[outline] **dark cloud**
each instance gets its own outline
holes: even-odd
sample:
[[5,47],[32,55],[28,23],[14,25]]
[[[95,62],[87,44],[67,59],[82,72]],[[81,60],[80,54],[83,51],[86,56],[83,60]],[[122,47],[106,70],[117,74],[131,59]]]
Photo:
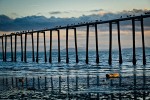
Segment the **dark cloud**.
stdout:
[[65,13],[70,13],[65,11],[64,12],[58,11],[52,11],[54,12],[49,12],[50,15],[53,15]]
[[88,11],[89,12],[96,12],[105,11],[102,9],[97,9]]
[[[52,28],[56,26],[64,26],[68,24],[75,24],[94,21],[97,20],[104,20],[102,21],[109,20],[119,18],[120,18],[121,15],[124,18],[128,16],[126,15],[136,14],[134,15],[139,15],[144,14],[145,10],[138,9],[134,9],[130,11],[124,11],[116,13],[111,13],[97,14],[87,15],[83,15],[77,18],[73,17],[69,18],[57,18],[53,16],[49,18],[47,18],[43,16],[35,16],[37,15],[32,16],[28,16],[20,18],[12,19],[5,15],[0,15],[0,31],[15,31],[30,30],[34,29],[35,30],[40,30],[46,28]],[[144,23],[145,27],[149,27],[144,29],[149,29],[150,25],[150,18],[146,18],[145,20],[144,18]],[[131,21],[128,21],[124,22],[120,22],[121,26],[127,26],[131,25]],[[137,21],[136,25],[137,27],[135,28],[140,29],[140,25]],[[105,28],[106,25],[108,27],[108,24],[107,24],[103,26],[105,27],[100,29],[105,30],[109,30],[107,29],[109,28]],[[57,14],[62,12],[53,12],[54,15],[54,13]],[[129,29],[127,28],[121,28],[124,29]]]

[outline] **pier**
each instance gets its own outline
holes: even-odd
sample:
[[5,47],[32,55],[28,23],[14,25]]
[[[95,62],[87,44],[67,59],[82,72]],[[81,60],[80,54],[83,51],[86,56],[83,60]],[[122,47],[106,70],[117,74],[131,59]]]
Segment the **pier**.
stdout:
[[[74,24],[69,25],[65,26],[58,26],[53,28],[33,31],[27,31],[12,33],[8,35],[4,34],[5,35],[0,36],[2,43],[0,44],[2,48],[2,57],[3,61],[7,62],[7,50],[8,42],[7,40],[9,36],[10,38],[10,44],[9,42],[11,49],[11,61],[16,62],[17,60],[17,49],[18,47],[17,42],[17,38],[21,37],[20,38],[21,45],[21,61],[27,62],[27,38],[30,34],[31,37],[32,43],[32,61],[34,62],[36,61],[38,64],[39,60],[39,35],[42,34],[43,34],[43,39],[44,39],[43,43],[44,49],[44,61],[47,62],[47,55],[48,53],[46,51],[46,43],[45,32],[48,31],[50,35],[49,40],[50,45],[49,52],[49,63],[52,63],[52,39],[53,31],[56,31],[58,35],[58,63],[62,62],[61,61],[60,44],[60,34],[61,34],[60,30],[66,30],[66,63],[69,63],[69,50],[68,52],[69,44],[68,46],[69,40],[68,42],[69,34],[69,30],[73,29],[74,31],[74,38],[75,48],[74,46],[76,58],[76,63],[80,62],[79,61],[78,54],[77,36],[77,32],[76,28],[81,27],[86,27],[86,48],[85,63],[88,64],[89,62],[89,39],[89,34],[90,34],[89,30],[91,26],[94,27],[95,31],[95,46],[96,50],[95,53],[96,55],[95,62],[98,63],[100,62],[101,58],[99,55],[99,53],[98,40],[100,43],[100,39],[99,41],[98,36],[97,25],[104,24],[109,24],[109,51],[108,64],[111,65],[113,60],[112,57],[112,29],[113,29],[112,25],[114,24],[117,26],[118,38],[119,60],[118,60],[120,65],[121,64],[123,63],[121,47],[121,42],[120,35],[121,37],[120,28],[120,22],[127,21],[131,21],[132,33],[132,42],[133,54],[132,61],[133,65],[136,65],[136,54],[135,35],[136,29],[135,31],[136,26],[135,23],[136,21],[140,21],[141,29],[142,47],[143,55],[142,59],[143,61],[143,65],[146,65],[145,43],[144,34],[144,21],[143,23],[144,18],[149,18],[150,16],[150,14],[145,14],[147,15],[136,16],[124,18],[121,18],[112,20],[100,21],[102,20],[97,20],[94,22],[90,22]],[[36,58],[35,60],[34,50],[34,41],[35,39],[34,34],[38,35],[37,36],[36,39],[37,39]],[[15,39],[14,46],[13,45],[12,40],[14,36]],[[24,49],[23,46],[23,34],[24,36]]]

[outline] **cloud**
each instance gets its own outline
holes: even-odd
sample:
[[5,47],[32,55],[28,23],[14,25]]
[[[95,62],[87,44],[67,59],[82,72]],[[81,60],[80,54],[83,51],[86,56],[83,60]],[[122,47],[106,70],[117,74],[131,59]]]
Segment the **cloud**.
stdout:
[[102,9],[97,9],[88,11],[89,12],[96,12],[105,11]]
[[52,11],[54,12],[49,12],[50,15],[53,15],[65,13],[70,13],[66,11],[63,12],[59,11]]
[[[49,18],[47,18],[43,16],[36,16],[36,15],[13,19],[8,17],[9,16],[4,15],[0,15],[0,31],[15,31],[30,30],[34,29],[35,30],[40,30],[46,28],[52,28],[56,26],[66,26],[68,24],[75,24],[94,21],[97,20],[104,20],[102,21],[109,20],[119,18],[120,18],[121,15],[124,19],[125,17],[126,19],[127,15],[139,15],[144,14],[145,10],[139,9],[134,9],[130,11],[125,11],[125,10],[121,12],[114,13],[110,12],[107,12],[103,14],[99,14],[83,15],[77,18],[73,17],[69,18],[63,18],[57,17],[57,18],[53,16]],[[131,21],[127,21],[125,22],[121,22],[120,25],[125,27],[123,29],[129,30],[132,29],[127,27],[127,26],[131,26]],[[146,28],[144,29],[149,29],[150,31],[150,18],[146,18],[148,19],[144,19],[144,25]],[[57,11],[55,12],[51,12],[52,14],[67,13],[69,12],[61,12]],[[105,27],[101,28],[101,30],[108,30],[108,24],[106,24],[107,28]],[[140,30],[140,25],[139,23],[135,25],[138,26],[137,29],[138,30]],[[82,27],[81,30],[83,30]],[[147,9],[146,11],[148,11]]]

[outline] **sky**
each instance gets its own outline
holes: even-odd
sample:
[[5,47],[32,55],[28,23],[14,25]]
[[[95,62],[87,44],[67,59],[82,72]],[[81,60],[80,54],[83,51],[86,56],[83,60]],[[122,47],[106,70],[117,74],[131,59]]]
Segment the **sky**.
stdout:
[[103,10],[106,12],[119,12],[125,10],[130,11],[128,10],[137,9],[150,9],[150,0],[0,0],[0,14],[3,14],[9,16],[10,18],[14,18],[28,16],[37,15],[41,15],[49,18],[49,17],[53,16],[60,17],[78,17],[84,15],[92,14],[94,13],[98,13],[98,10]]
[[[121,15],[124,19],[128,15],[132,15],[130,16],[143,14],[146,12],[150,12],[150,0],[0,0],[0,35],[5,34],[10,34],[11,32],[15,32],[27,30],[39,30],[47,28],[51,28],[55,27],[59,25],[64,26],[70,24],[76,24],[82,22],[88,22],[98,20],[107,20],[119,18],[120,18]],[[132,37],[131,23],[129,20],[128,22],[124,22],[120,24],[121,26],[121,35],[123,47],[132,47],[131,43]],[[108,25],[99,25],[98,28],[99,37],[103,41],[99,41],[99,45],[101,45],[101,48],[108,48],[108,44],[109,38],[108,33]],[[149,43],[150,36],[149,31],[150,33],[150,18],[148,18],[144,20],[144,25],[146,42],[146,46],[150,48],[150,41]],[[85,36],[86,28],[85,27],[77,29],[79,42],[79,46],[81,47],[85,46]],[[136,26],[136,41],[137,47],[141,47],[141,42],[140,25],[137,21]],[[114,48],[118,48],[117,43],[116,26],[113,26],[113,35],[114,33],[113,42]],[[90,27],[90,34],[91,44],[92,48],[95,48],[94,43],[94,29]],[[61,33],[62,45],[62,49],[65,48],[65,32],[63,29]],[[70,40],[70,47],[73,48],[74,39],[72,34],[69,38]],[[57,48],[57,36],[53,36],[54,45],[54,48]],[[49,42],[49,32],[47,32],[47,46]],[[42,35],[40,36],[41,40],[43,39]],[[71,30],[70,33],[74,34]],[[29,38],[29,43],[31,42]],[[35,36],[36,38],[36,33]]]

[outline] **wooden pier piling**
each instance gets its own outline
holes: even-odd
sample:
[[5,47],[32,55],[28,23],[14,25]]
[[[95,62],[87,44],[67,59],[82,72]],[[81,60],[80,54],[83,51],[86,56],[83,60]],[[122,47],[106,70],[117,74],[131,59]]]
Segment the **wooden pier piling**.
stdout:
[[95,34],[96,46],[96,63],[99,63],[99,59],[98,46],[98,35],[97,28],[97,24],[95,24]]
[[35,62],[34,51],[34,42],[33,33],[31,33],[32,45],[32,61]]
[[38,62],[39,56],[38,52],[39,54],[39,32],[37,32],[37,50],[36,54],[37,52],[36,59],[37,64]]
[[10,36],[11,48],[11,60],[13,63],[13,46],[12,35]]
[[75,43],[75,47],[76,59],[76,63],[80,62],[79,61],[78,58],[78,54],[77,43],[77,39],[76,28],[74,28],[74,35]]
[[25,39],[24,52],[24,62],[27,62],[26,52],[27,40],[27,33],[25,33]]
[[44,42],[44,50],[45,58],[45,62],[47,62],[46,49],[46,43],[45,36],[45,32],[43,32]]
[[7,35],[5,33],[5,60],[3,61],[7,61]]
[[88,50],[89,38],[89,25],[87,25],[87,29],[86,38],[86,64],[88,64]]
[[144,37],[144,29],[143,18],[141,16],[141,27],[142,39],[142,44],[143,56],[143,65],[147,64],[146,63],[145,48],[145,44]]
[[52,63],[52,30],[50,30],[50,45],[49,58],[49,62]]
[[60,32],[61,31],[57,30],[58,34],[58,64],[61,60],[60,55]]
[[15,49],[14,60],[16,63],[17,59],[17,34],[15,34]]
[[112,22],[109,22],[109,57],[108,62],[110,66],[112,63]]
[[134,66],[135,64],[136,66],[136,56],[135,52],[136,54],[135,49],[135,20],[136,19],[132,18],[132,31],[133,43],[133,61],[132,61]]
[[121,22],[117,21],[117,25],[118,35],[118,41],[119,53],[119,63],[122,64],[122,56],[121,49],[120,36],[120,23]]
[[66,28],[66,63],[69,63],[69,59],[68,50],[68,28]]
[[23,61],[23,45],[22,34],[20,34],[21,46],[21,61]]

